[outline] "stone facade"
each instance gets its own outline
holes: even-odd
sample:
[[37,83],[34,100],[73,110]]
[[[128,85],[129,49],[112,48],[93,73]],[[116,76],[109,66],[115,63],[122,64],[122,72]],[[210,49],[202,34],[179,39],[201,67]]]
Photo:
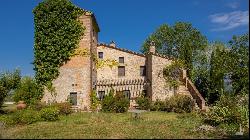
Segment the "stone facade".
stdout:
[[[72,58],[61,67],[59,71],[60,73],[58,78],[53,81],[53,85],[56,91],[56,95],[52,97],[51,93],[46,90],[42,100],[46,102],[56,101],[57,102],[65,102],[74,92],[77,101],[75,106],[79,108],[88,110],[90,106],[89,94],[95,89],[99,98],[101,93],[107,95],[112,88],[116,92],[122,92],[126,91],[130,98],[131,107],[135,105],[135,98],[139,96],[144,92],[148,96],[154,101],[158,99],[163,100],[173,95],[174,91],[167,83],[163,77],[163,69],[166,65],[170,65],[173,60],[165,56],[155,53],[155,47],[152,43],[149,54],[142,54],[117,47],[113,41],[110,45],[104,44],[98,44],[98,36],[99,28],[97,23],[93,14],[85,14],[80,17],[80,20],[85,28],[84,34],[78,46],[88,50],[90,54],[96,54],[97,58],[101,52],[103,57],[99,59],[107,60],[107,59],[119,61],[119,57],[123,57],[124,62],[119,63],[118,65],[111,68],[107,66],[97,69],[93,60],[93,56],[91,55],[86,57],[76,56]],[[125,67],[125,76],[118,76],[118,69],[119,65]],[[182,85],[177,93],[183,92],[191,96],[185,85]],[[142,76],[141,67],[146,68],[146,73]]]

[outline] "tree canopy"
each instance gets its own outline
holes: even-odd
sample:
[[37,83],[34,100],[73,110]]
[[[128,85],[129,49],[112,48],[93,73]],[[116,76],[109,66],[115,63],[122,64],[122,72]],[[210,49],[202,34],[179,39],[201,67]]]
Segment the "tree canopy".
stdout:
[[220,98],[221,93],[225,91],[225,82],[228,82],[232,87],[232,91],[228,91],[234,94],[244,94],[249,93],[249,72],[248,74],[249,66],[249,37],[248,33],[243,35],[233,36],[231,40],[227,43],[216,41],[209,43],[204,35],[202,35],[200,31],[192,26],[190,23],[182,22],[178,22],[171,26],[164,24],[157,28],[155,32],[150,35],[144,42],[141,49],[142,52],[147,53],[149,50],[151,40],[155,42],[156,50],[157,53],[165,55],[176,58],[183,61],[187,70],[188,77],[191,79],[204,98],[206,98],[209,103],[213,103]]
[[194,58],[193,60],[193,55],[196,51],[201,50],[205,48],[207,44],[207,40],[205,36],[203,36],[199,30],[193,27],[191,23],[183,22],[178,22],[174,24],[176,25],[170,26],[166,24],[161,25],[159,28],[146,39],[142,46],[141,51],[145,53],[148,52],[151,40],[155,42],[156,50],[156,52],[162,54],[177,58],[183,60],[188,70],[187,73],[189,77],[192,77],[193,64]]

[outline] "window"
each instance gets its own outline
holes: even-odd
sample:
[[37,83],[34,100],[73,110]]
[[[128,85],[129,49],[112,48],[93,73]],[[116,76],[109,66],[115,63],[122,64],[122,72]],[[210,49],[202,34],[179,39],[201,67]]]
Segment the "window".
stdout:
[[146,76],[146,66],[140,66],[140,76]]
[[147,90],[143,90],[142,92],[142,96],[145,97],[147,96]]
[[98,52],[98,57],[101,59],[103,59],[103,52]]
[[123,94],[125,97],[126,98],[130,99],[130,90],[125,90],[124,89]]
[[124,63],[124,57],[119,57],[119,63]]
[[98,91],[98,98],[99,100],[103,100],[105,96],[105,91]]
[[118,66],[118,76],[125,76],[125,66]]
[[72,103],[72,105],[77,105],[77,92],[71,92],[70,95],[70,103]]

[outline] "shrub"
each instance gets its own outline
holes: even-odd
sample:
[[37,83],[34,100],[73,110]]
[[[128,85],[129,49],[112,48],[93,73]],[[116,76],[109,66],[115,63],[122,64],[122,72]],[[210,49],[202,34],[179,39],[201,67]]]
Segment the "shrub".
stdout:
[[92,111],[96,111],[100,108],[98,108],[100,104],[100,102],[97,97],[96,95],[96,91],[92,91],[90,95],[91,106],[90,107]]
[[227,94],[223,94],[220,98],[216,103],[215,106],[211,107],[208,112],[204,113],[203,120],[206,123],[216,126],[218,125],[233,126],[241,124],[243,128],[244,127],[248,127],[249,123],[249,112],[248,105],[244,104],[246,103],[241,101],[242,97],[238,96],[231,95]]
[[193,111],[195,106],[195,104],[191,97],[187,95],[186,95],[179,94],[175,95],[171,97],[170,96],[169,103],[170,101],[169,105],[170,103],[169,107],[173,109],[171,110],[177,113],[185,113],[183,112],[189,113]]
[[46,121],[54,121],[59,119],[59,114],[60,110],[59,112],[58,108],[51,106],[49,107],[44,108],[40,111],[41,115],[41,118]]
[[114,94],[112,89],[109,94],[105,96],[101,103],[102,107],[101,111],[102,110],[104,112],[111,112],[115,109],[114,108],[113,109],[115,101],[113,95]]
[[138,104],[139,108],[139,109],[146,110],[150,109],[151,103],[150,98],[146,97],[139,97],[137,98],[136,99],[136,103]]
[[63,102],[65,103],[56,103],[52,105],[52,106],[56,107],[59,111],[59,114],[63,115],[67,115],[71,113],[72,113],[71,106],[72,105],[68,102]]
[[157,99],[150,108],[150,110],[155,111],[165,111],[165,106],[166,108],[164,101],[161,101]]
[[129,99],[125,97],[122,93],[119,92],[118,94],[117,92],[114,98],[114,105],[113,112],[120,113],[127,112],[129,107],[130,103]]
[[107,112],[113,112],[120,113],[125,112],[127,111],[129,107],[129,103],[130,103],[128,98],[124,98],[126,97],[121,93],[116,93],[115,97],[114,95],[113,97],[113,90],[111,90],[111,92],[106,96],[105,97],[102,101],[101,103],[102,107],[102,111]]
[[25,103],[27,103],[29,105],[33,103],[37,100],[40,100],[42,98],[43,92],[41,87],[37,84],[33,78],[29,77],[23,77],[21,80],[21,82],[15,91],[13,98],[15,102],[21,101],[25,101]]
[[46,103],[40,102],[41,101],[38,101],[34,102],[28,107],[34,110],[40,111],[42,109],[46,107]]
[[6,123],[9,124],[30,124],[41,120],[41,118],[39,112],[34,110],[29,109],[25,109],[23,110],[19,110],[11,114],[10,114],[9,118],[8,118]]

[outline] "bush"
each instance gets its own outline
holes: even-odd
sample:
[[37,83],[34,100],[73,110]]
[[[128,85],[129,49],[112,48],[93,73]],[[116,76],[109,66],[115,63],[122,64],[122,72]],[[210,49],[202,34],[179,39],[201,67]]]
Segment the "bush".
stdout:
[[122,93],[116,93],[115,97],[114,98],[114,105],[113,112],[120,113],[127,112],[129,107],[130,103],[129,99],[125,97]]
[[59,114],[60,110],[59,112],[58,108],[51,106],[49,107],[44,108],[40,111],[41,115],[41,118],[46,121],[54,121],[59,119]]
[[16,124],[31,124],[35,122],[40,121],[41,119],[39,112],[34,110],[29,109],[25,109],[23,110],[19,110],[11,114],[10,114],[9,118],[8,118],[6,123],[11,125]]
[[146,110],[150,109],[151,103],[150,98],[146,97],[139,97],[137,98],[136,99],[136,103],[138,104],[139,108],[139,109]]
[[151,105],[150,110],[153,111],[165,111],[166,110],[166,106],[164,102],[164,101],[157,100]]
[[242,97],[238,96],[238,97],[233,95],[225,94],[224,93],[216,103],[215,106],[211,107],[209,110],[209,112],[204,113],[203,120],[204,122],[214,126],[221,125],[229,126],[233,126],[241,124],[244,129],[245,126],[245,128],[249,126],[249,112],[248,105],[246,105],[244,101],[243,103]]
[[195,104],[191,97],[185,95],[178,94],[173,96],[169,98],[168,98],[164,101],[157,100],[151,105],[150,109],[153,111],[162,111],[173,112],[171,111],[178,113],[189,113],[193,111],[195,106]]
[[67,102],[63,102],[65,103],[56,103],[52,105],[52,106],[56,107],[59,111],[59,114],[63,115],[67,115],[71,113],[72,113],[71,106],[71,104]]
[[29,105],[33,103],[37,100],[40,100],[42,98],[43,94],[42,88],[37,84],[33,78],[29,77],[23,77],[21,80],[21,82],[15,91],[13,98],[15,102],[21,101],[25,101],[25,103],[27,103]]
[[102,104],[102,111],[105,112],[114,112],[119,113],[126,112],[128,110],[129,106],[130,103],[128,98],[124,98],[126,97],[121,93],[117,93],[114,97],[113,95],[113,91],[111,91],[102,101],[101,106]]
[[96,95],[96,91],[92,91],[90,95],[90,99],[91,103],[90,107],[92,111],[96,111],[99,110],[100,101],[98,99]]
[[169,100],[169,105],[172,110],[173,111],[177,113],[185,113],[183,112],[189,113],[193,111],[195,106],[195,104],[191,97],[187,95],[184,95],[179,94],[172,96]]
[[46,107],[46,103],[40,102],[41,101],[38,101],[34,102],[28,107],[34,110],[40,111],[42,109]]
[[110,93],[104,97],[104,98],[101,103],[102,107],[101,111],[102,110],[104,112],[113,112],[114,108],[113,109],[115,102],[113,95],[113,91],[110,91]]

